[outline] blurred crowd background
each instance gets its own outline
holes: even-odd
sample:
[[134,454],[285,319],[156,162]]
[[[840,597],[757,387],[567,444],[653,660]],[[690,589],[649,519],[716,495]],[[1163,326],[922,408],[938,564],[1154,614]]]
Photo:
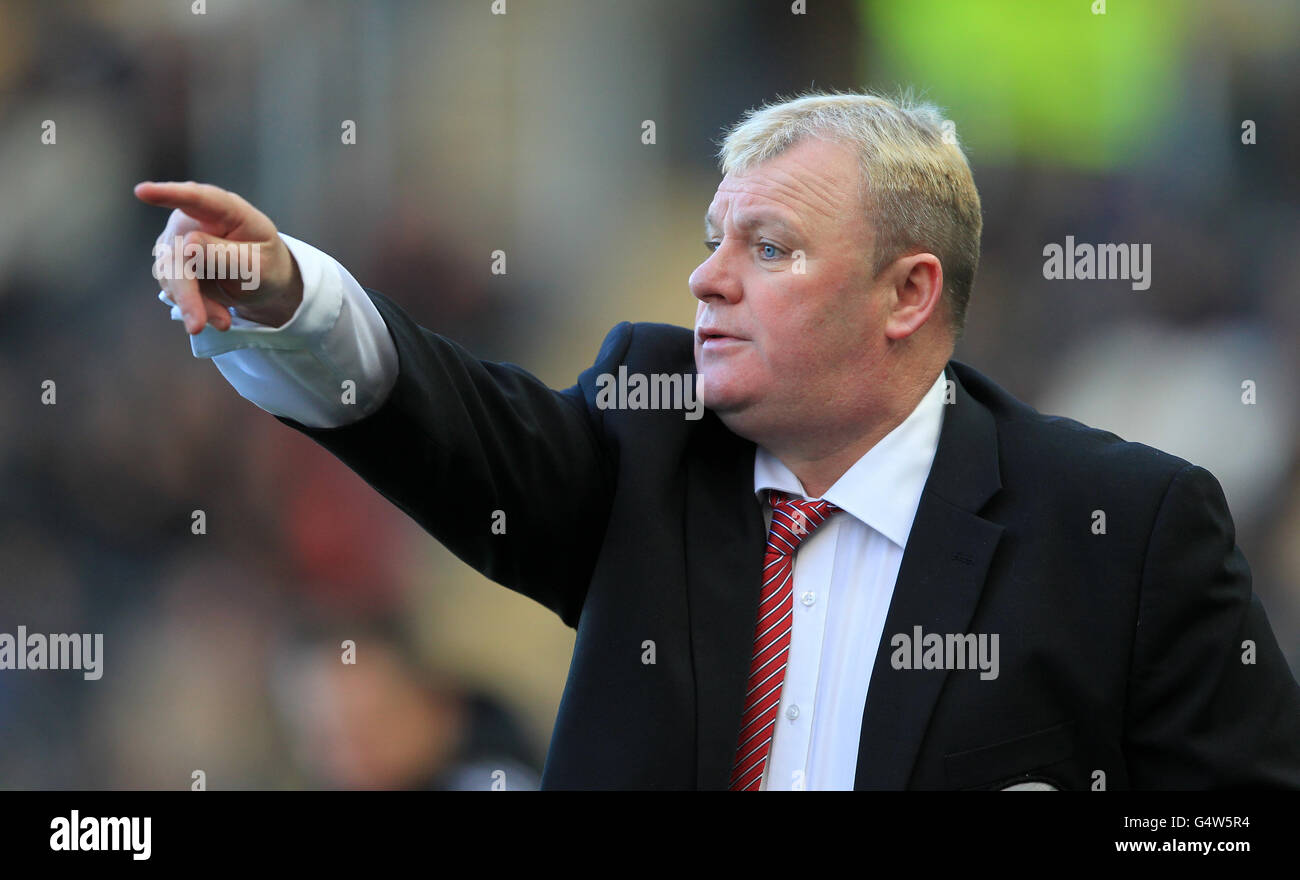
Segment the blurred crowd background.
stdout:
[[[802,16],[783,0],[508,0],[503,17],[487,1],[383,2],[208,0],[202,15],[186,0],[0,3],[0,632],[104,632],[103,679],[67,672],[0,672],[0,788],[186,788],[200,769],[209,788],[530,788],[537,784],[574,637],[555,617],[466,568],[329,455],[235,394],[158,301],[149,252],[167,217],[132,198],[135,181],[202,179],[243,194],[288,233],[324,249],[427,325],[489,359],[519,362],[555,387],[569,386],[619,319],[694,322],[687,277],[704,255],[701,218],[719,181],[714,156],[720,131],[755,104],[810,88],[911,90],[943,107],[968,151],[985,210],[983,258],[958,356],[1027,401],[1208,466],[1224,486],[1259,594],[1293,670],[1300,670],[1300,445],[1297,429],[1300,325],[1300,5],[1256,0],[1114,3],[1097,16],[1090,0],[1007,2],[810,0]],[[1151,289],[1135,292],[1127,281],[1045,281],[1042,247],[1070,235],[1080,242],[1150,243]],[[490,274],[491,252],[508,253],[508,275]],[[191,511],[206,511],[207,534],[191,534]],[[356,666],[339,662],[345,638],[357,644]],[[57,404],[40,403],[44,379],[56,380]],[[356,144],[341,143],[343,121],[356,121]],[[56,122],[56,144],[42,144],[43,121]],[[1243,381],[1256,382],[1256,403],[1242,403]],[[642,143],[643,120],[655,121],[655,144]]]

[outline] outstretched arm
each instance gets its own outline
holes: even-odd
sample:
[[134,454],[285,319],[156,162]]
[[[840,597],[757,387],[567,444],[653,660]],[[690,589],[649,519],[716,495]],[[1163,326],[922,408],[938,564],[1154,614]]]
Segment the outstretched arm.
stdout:
[[[239,196],[205,184],[141,184],[136,191],[141,200],[175,209],[160,240],[166,246],[256,244],[263,253],[260,285],[245,291],[236,279],[159,278],[189,331],[196,356],[211,356],[240,393],[327,448],[469,564],[496,581],[542,603],[576,626],[603,534],[613,494],[614,469],[595,405],[594,376],[614,371],[631,341],[631,326],[623,323],[608,336],[597,363],[571,389],[556,392],[518,366],[479,361],[455,343],[419,326],[389,298],[363,289],[327,255],[278,233],[271,221]],[[343,380],[355,379],[356,401],[343,402]]]
[[594,406],[596,375],[615,371],[631,340],[631,326],[623,323],[610,332],[595,363],[567,390],[556,392],[519,366],[479,360],[454,342],[418,325],[387,296],[367,290],[387,326],[398,351],[399,369],[396,383],[382,407],[370,416],[335,429],[314,429],[281,417],[281,421],[321,443],[466,562],[490,578],[551,608],[568,624],[575,627],[601,542],[613,496],[615,467]]

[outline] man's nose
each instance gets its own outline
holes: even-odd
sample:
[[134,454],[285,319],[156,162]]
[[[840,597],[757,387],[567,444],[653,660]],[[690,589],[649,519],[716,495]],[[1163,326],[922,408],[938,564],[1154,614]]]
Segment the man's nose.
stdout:
[[730,264],[731,259],[725,243],[713,251],[692,273],[688,281],[692,294],[701,301],[707,301],[711,298],[720,297],[732,303],[740,297],[741,285]]

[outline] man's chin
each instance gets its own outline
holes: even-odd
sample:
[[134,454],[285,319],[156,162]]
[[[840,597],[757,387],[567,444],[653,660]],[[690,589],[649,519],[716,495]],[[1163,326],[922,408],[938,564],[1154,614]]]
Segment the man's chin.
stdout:
[[704,407],[721,415],[734,411],[739,408],[743,407],[743,394],[725,380],[705,372],[698,374],[696,391],[698,398]]
[[752,398],[738,389],[724,387],[711,389],[705,382],[699,392],[699,400],[705,408],[711,411],[734,433],[745,436],[747,423],[752,420]]

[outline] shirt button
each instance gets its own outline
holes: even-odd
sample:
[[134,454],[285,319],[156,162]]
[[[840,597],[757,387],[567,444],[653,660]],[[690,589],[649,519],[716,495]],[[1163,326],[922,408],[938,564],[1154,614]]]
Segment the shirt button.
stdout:
[[794,720],[798,718],[799,714],[799,706],[791,704],[786,710],[785,714],[788,720]]
[[800,601],[805,606],[812,606],[815,601],[815,593],[810,591],[806,591],[801,594]]

